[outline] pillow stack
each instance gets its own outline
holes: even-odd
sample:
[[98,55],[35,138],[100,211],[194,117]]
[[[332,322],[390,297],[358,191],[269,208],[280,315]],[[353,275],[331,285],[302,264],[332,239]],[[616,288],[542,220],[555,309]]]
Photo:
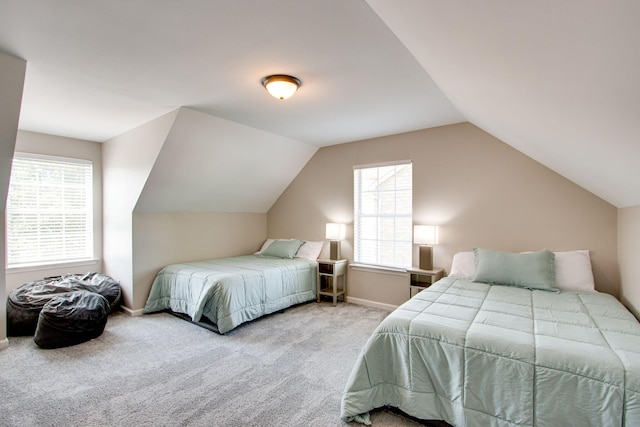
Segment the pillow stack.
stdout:
[[299,258],[303,258],[315,261],[318,257],[323,248],[324,242],[322,241],[304,241],[296,239],[267,239],[264,243],[261,248],[256,254],[264,257],[288,259]]
[[[486,283],[509,282],[514,283],[501,283],[513,286],[518,286],[514,282],[525,283],[532,279],[530,270],[523,270],[528,272],[522,275],[512,269],[525,258],[506,256],[506,265],[495,265],[496,260],[503,256],[499,254],[518,255],[527,255],[532,253],[502,253],[481,248],[477,248],[472,251],[456,253],[453,258],[452,266],[449,276],[475,281],[477,272],[477,264],[482,261],[482,271],[477,281],[485,281]],[[554,256],[554,274],[555,288],[564,291],[595,291],[595,287],[590,258],[588,249],[560,252],[551,252]],[[549,277],[551,267],[544,261],[542,268],[549,269],[545,272],[539,271],[534,281],[536,286],[530,288],[539,289],[550,287],[551,281]],[[541,251],[535,256],[530,257],[534,265],[549,255]],[[511,267],[511,272],[487,272],[488,267],[498,270]],[[540,283],[544,287],[539,287]]]

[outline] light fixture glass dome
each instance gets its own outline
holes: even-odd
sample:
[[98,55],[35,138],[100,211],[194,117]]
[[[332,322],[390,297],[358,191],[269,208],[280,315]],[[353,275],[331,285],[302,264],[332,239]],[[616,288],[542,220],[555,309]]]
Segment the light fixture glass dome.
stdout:
[[271,75],[262,79],[262,83],[266,90],[274,97],[281,100],[287,99],[293,95],[301,85],[301,81],[294,77],[286,75]]

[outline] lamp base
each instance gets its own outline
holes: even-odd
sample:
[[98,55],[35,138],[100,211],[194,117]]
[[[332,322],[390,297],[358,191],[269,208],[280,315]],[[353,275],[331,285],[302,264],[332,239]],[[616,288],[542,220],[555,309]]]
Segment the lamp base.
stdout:
[[419,268],[423,270],[433,270],[433,252],[431,246],[421,245],[419,248]]
[[331,241],[330,242],[330,259],[333,260],[337,260],[341,259],[340,242],[341,241],[333,240]]

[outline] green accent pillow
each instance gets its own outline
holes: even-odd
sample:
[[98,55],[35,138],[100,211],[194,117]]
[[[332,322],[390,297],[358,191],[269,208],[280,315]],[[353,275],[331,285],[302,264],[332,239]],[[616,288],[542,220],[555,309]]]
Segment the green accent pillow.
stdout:
[[300,247],[304,242],[296,239],[290,240],[276,240],[264,250],[259,255],[265,257],[278,258],[284,258],[293,259],[297,252]]
[[521,287],[529,289],[535,289],[559,292],[555,282],[555,256],[553,252],[546,250],[535,252],[517,253],[501,252],[480,248],[474,248],[476,263],[476,271],[473,281],[486,283]]

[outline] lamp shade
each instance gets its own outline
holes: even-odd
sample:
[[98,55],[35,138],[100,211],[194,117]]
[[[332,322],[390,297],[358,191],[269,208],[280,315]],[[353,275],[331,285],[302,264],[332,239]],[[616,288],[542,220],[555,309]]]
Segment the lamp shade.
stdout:
[[283,75],[271,75],[262,79],[262,83],[266,90],[274,97],[281,100],[287,99],[293,95],[301,85],[301,81],[293,76]]
[[346,236],[346,228],[345,224],[331,223],[326,223],[326,239],[331,240],[344,240]]
[[438,226],[424,225],[414,225],[414,244],[422,244],[431,245],[438,244],[439,237]]

